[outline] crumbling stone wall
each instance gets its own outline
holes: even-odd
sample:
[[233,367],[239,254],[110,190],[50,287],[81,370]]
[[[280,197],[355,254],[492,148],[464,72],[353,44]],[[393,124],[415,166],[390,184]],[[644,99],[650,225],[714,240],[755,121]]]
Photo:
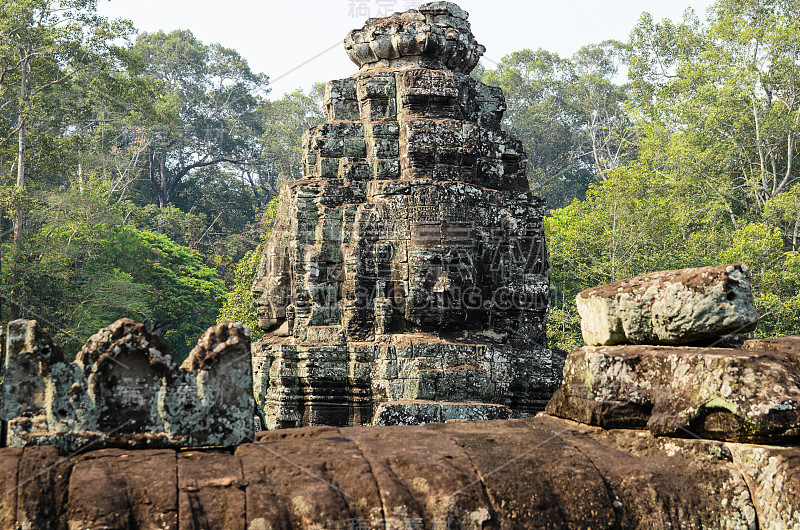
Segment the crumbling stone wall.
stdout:
[[[270,428],[320,424],[338,425],[369,424],[378,403],[421,401],[463,403],[457,417],[495,417],[496,409],[479,403],[503,405],[520,414],[542,409],[560,380],[561,363],[546,346],[545,321],[550,295],[543,226],[544,201],[530,193],[526,177],[526,156],[519,141],[500,129],[505,104],[501,89],[486,86],[468,75],[485,49],[472,36],[466,12],[449,2],[435,2],[383,19],[372,19],[345,39],[345,50],[361,70],[349,78],[328,82],[325,97],[326,122],[308,131],[303,140],[304,179],[282,185],[275,227],[265,249],[254,286],[261,326],[270,333],[254,349],[255,392]],[[414,410],[443,410],[414,404]]]
[[655,437],[649,431],[601,429],[543,415],[530,419],[490,422],[463,422],[418,426],[368,427],[316,427],[259,433],[254,443],[240,445],[235,452],[103,449],[65,458],[55,447],[0,448],[0,528],[325,529],[402,529],[657,528],[695,528],[720,529],[797,528],[800,522],[800,448],[748,445],[706,440]]
[[180,368],[174,363],[167,348],[141,324],[123,318],[93,335],[71,363],[36,320],[16,320],[8,326],[6,371],[0,417],[8,422],[7,446],[56,445],[72,450],[90,443],[94,446],[110,445],[155,447],[230,446],[252,439],[254,432],[255,403],[253,399],[249,331],[245,325],[231,323],[219,324],[207,330]]

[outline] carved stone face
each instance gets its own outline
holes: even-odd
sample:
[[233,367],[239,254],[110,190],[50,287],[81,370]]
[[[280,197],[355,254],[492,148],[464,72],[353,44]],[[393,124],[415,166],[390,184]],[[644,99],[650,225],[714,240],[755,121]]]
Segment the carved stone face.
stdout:
[[259,321],[259,327],[266,331],[270,331],[281,326],[286,319],[286,308],[289,302],[290,279],[288,269],[288,261],[279,245],[270,245],[265,249],[256,279],[252,288]]

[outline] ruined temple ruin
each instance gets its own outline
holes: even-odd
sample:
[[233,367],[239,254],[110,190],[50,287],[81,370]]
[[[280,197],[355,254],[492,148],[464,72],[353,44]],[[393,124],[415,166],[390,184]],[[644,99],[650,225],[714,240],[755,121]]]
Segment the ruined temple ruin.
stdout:
[[550,295],[543,226],[544,201],[530,193],[526,175],[526,156],[521,143],[499,127],[506,106],[500,88],[486,86],[469,75],[485,50],[471,33],[467,13],[451,2],[434,2],[386,18],[372,19],[344,39],[347,53],[360,69],[354,76],[327,83],[325,98],[326,123],[307,131],[303,143],[304,178],[282,185],[275,225],[263,255],[254,286],[260,325],[269,334],[253,348],[256,395],[269,429],[321,424],[340,425],[416,423],[457,418],[488,419],[540,411],[559,383],[562,364],[546,346],[545,321]]
[[[697,347],[652,345],[588,346],[570,352],[564,370],[564,381],[544,412],[535,417],[503,421],[431,423],[423,426],[311,427],[259,433],[233,448],[176,449],[129,445],[98,449],[89,440],[74,453],[41,437],[26,438],[26,447],[0,448],[0,528],[95,528],[368,529],[641,528],[800,528],[800,337],[746,340],[741,348]],[[592,297],[617,297],[619,285],[631,286],[630,292],[666,302],[669,297],[689,297],[683,311],[696,316],[694,334],[728,330],[717,325],[729,311],[726,292],[748,300],[749,284],[745,268],[739,265],[653,273],[649,283],[640,278],[595,288]],[[156,358],[138,346],[159,349],[158,343],[131,322],[121,322],[102,331],[88,344],[82,359],[96,358],[92,351],[118,352],[115,358],[125,364]],[[243,327],[217,326],[207,333],[185,367],[189,371],[230,357]],[[16,365],[22,367],[21,337],[26,337],[45,373],[51,372],[52,346],[31,322],[12,322],[10,340]],[[14,387],[17,395],[37,395],[39,386]],[[149,376],[148,368],[138,363],[133,374],[138,382]],[[699,297],[717,298],[717,304],[693,303]],[[214,418],[236,412],[217,407]],[[131,358],[125,345],[137,346],[139,354]],[[629,325],[636,315],[629,311],[621,315]]]
[[[515,165],[521,162],[521,150],[497,128],[501,97],[464,75],[480,49],[469,36],[465,13],[444,1],[370,24],[347,39],[348,50],[364,69],[355,77],[329,85],[328,109],[332,119],[307,137],[308,178],[283,187],[279,219],[255,284],[267,338],[255,346],[256,390],[270,427],[315,423],[428,423],[402,426],[314,426],[253,434],[249,330],[238,323],[219,324],[208,330],[179,368],[155,335],[130,320],[117,321],[94,336],[70,363],[35,320],[10,322],[1,418],[8,420],[8,446],[0,449],[0,528],[328,529],[685,528],[800,528],[800,337],[728,341],[723,335],[751,330],[757,318],[747,267],[740,265],[658,272],[589,289],[577,295],[586,345],[568,354],[559,389],[536,417],[487,422],[430,422],[455,418],[490,418],[536,410],[559,379],[559,363],[543,345],[547,266],[542,254],[540,202],[525,192]],[[463,144],[429,131],[459,125]],[[441,169],[449,163],[458,152],[458,170]],[[398,156],[377,156],[388,144]],[[441,75],[435,83],[413,81]]]
[[0,420],[7,420],[7,437],[3,441],[7,446],[54,445],[70,452],[86,446],[163,447],[234,446],[253,439],[255,404],[252,395],[249,329],[241,324],[223,323],[210,328],[201,338],[182,365],[177,366],[165,345],[143,325],[128,319],[122,319],[94,334],[71,362],[37,321],[17,320],[8,324],[7,355],[0,407]]

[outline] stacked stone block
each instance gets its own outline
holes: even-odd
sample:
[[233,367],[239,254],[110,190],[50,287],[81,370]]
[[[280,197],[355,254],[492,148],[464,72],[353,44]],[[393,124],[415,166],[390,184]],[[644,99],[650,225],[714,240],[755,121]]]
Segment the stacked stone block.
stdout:
[[303,179],[282,185],[278,219],[265,251],[254,286],[262,327],[270,333],[256,349],[257,396],[270,428],[315,424],[368,424],[378,403],[411,400],[499,404],[524,414],[540,409],[558,385],[561,365],[545,345],[545,321],[550,295],[543,226],[544,201],[530,193],[525,173],[526,156],[520,142],[499,128],[505,106],[501,89],[486,86],[468,75],[483,50],[472,37],[465,13],[452,3],[437,2],[384,19],[373,19],[346,39],[346,48],[361,70],[350,78],[328,82],[325,97],[326,123],[309,130],[303,138]]

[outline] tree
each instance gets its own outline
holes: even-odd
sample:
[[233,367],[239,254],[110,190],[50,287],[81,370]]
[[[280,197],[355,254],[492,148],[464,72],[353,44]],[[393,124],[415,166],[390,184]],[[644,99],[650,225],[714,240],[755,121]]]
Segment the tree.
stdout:
[[[795,0],[719,0],[711,7],[708,23],[703,25],[690,10],[680,24],[667,20],[656,24],[648,14],[643,15],[632,35],[630,72],[641,117],[661,130],[661,134],[675,137],[688,157],[707,162],[692,165],[690,170],[698,172],[697,186],[724,190],[720,197],[728,202],[732,223],[748,212],[761,213],[770,199],[789,189],[798,179],[796,168],[798,138],[800,134],[800,86],[797,82],[800,71],[800,19],[796,16],[800,3]],[[660,150],[664,143],[657,141],[656,146]]]
[[[0,136],[0,147],[6,149],[10,141],[17,143],[13,166],[16,172],[16,187],[21,191],[27,187],[27,177],[32,173],[29,164],[29,151],[49,141],[54,135],[82,125],[99,121],[83,95],[92,92],[120,62],[122,55],[116,41],[129,35],[131,25],[124,21],[110,21],[96,14],[96,0],[3,0],[0,5],[0,121],[7,132]],[[22,240],[24,211],[18,208],[14,221],[14,241],[16,248]],[[11,302],[11,319],[19,316],[19,307]],[[18,283],[13,280],[11,288],[13,301]],[[12,277],[17,277],[14,261]]]
[[217,44],[206,45],[195,38],[191,32],[177,30],[170,33],[159,32],[141,34],[132,50],[144,61],[146,74],[161,83],[162,88],[155,115],[149,117],[148,127],[150,135],[147,164],[147,173],[159,207],[164,208],[174,200],[174,193],[181,182],[194,170],[205,167],[228,165],[246,169],[259,165],[261,146],[259,140],[263,126],[257,112],[263,95],[267,92],[268,77],[252,72],[247,63],[236,51]]
[[217,319],[218,323],[230,320],[241,322],[249,326],[254,340],[258,340],[264,335],[258,326],[258,317],[253,298],[252,287],[265,245],[272,231],[278,204],[278,199],[276,195],[271,201],[263,218],[263,231],[260,239],[260,243],[255,249],[248,251],[238,263],[235,272],[235,283],[225,299]]
[[325,87],[324,83],[315,83],[311,90],[307,93],[300,89],[284,95],[281,99],[273,101],[266,100],[262,104],[259,113],[265,127],[261,138],[264,148],[262,155],[263,164],[244,173],[255,196],[262,205],[266,205],[278,192],[279,185],[282,181],[298,179],[302,174],[302,137],[306,130],[323,122],[324,114],[322,110]]
[[528,155],[528,175],[533,191],[546,198],[551,209],[565,206],[575,198],[582,198],[590,183],[603,179],[607,172],[629,160],[633,150],[631,127],[623,106],[627,99],[626,88],[615,83],[619,67],[625,60],[625,46],[615,41],[609,41],[596,45],[585,46],[570,60],[544,50],[524,50],[510,54],[503,58],[495,70],[485,70],[482,76],[483,82],[503,88],[508,106],[505,117],[505,127],[522,140]]
[[[176,356],[185,356],[202,332],[213,323],[225,292],[224,284],[215,270],[206,266],[199,252],[176,244],[164,235],[135,228],[126,221],[137,207],[128,202],[118,202],[108,195],[103,182],[87,179],[81,188],[77,186],[51,196],[48,201],[49,208],[39,210],[33,221],[37,228],[19,247],[20,281],[19,300],[28,316],[43,321],[62,345],[75,351],[98,329],[119,318],[128,317],[145,323],[152,330],[161,336]],[[8,278],[0,277],[0,284],[8,284]],[[1,249],[7,254],[11,249],[6,245]]]
[[605,179],[610,172],[634,160],[636,152],[636,139],[632,122],[626,110],[629,86],[618,84],[617,79],[620,73],[620,67],[627,63],[627,47],[619,41],[609,40],[596,45],[588,45],[583,47],[573,56],[572,60],[577,76],[577,81],[573,88],[573,107],[587,135],[594,168],[594,181]]
[[546,198],[550,207],[558,207],[569,203],[573,197],[580,196],[591,181],[591,167],[581,155],[583,151],[578,134],[579,122],[569,105],[569,90],[576,80],[576,76],[569,61],[544,50],[522,50],[503,57],[495,70],[488,71],[483,78],[483,83],[502,87],[506,98],[507,108],[504,120],[505,127],[522,141],[528,155],[528,175],[534,192]]
[[554,344],[565,349],[581,344],[573,299],[580,289],[656,270],[742,262],[750,265],[755,301],[761,317],[756,336],[797,334],[800,311],[800,260],[797,253],[797,236],[800,219],[796,165],[800,102],[797,98],[800,49],[798,2],[783,0],[717,0],[705,25],[690,10],[679,25],[668,20],[656,23],[645,13],[634,31],[629,48],[633,98],[628,107],[637,132],[636,159],[607,173],[606,179],[590,188],[585,199],[553,212],[546,222],[555,297],[551,335]]

